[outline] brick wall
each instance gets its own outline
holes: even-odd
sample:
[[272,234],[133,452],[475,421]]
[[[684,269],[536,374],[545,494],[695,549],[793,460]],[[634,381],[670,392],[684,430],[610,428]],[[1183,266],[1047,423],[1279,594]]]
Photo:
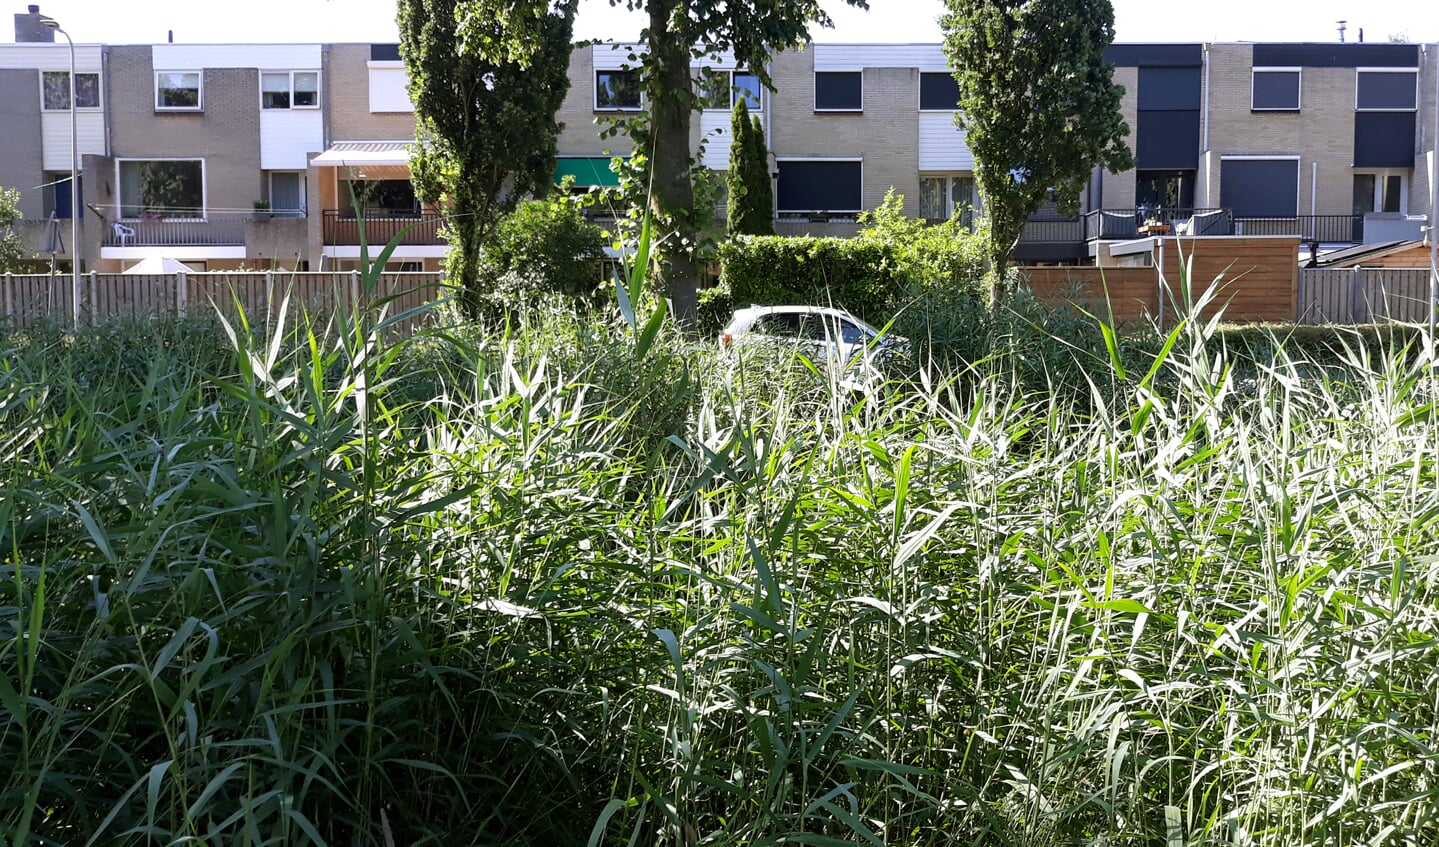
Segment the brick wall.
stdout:
[[813,107],[813,51],[788,51],[775,56],[771,67],[777,90],[772,96],[774,116],[770,141],[775,157],[818,157],[861,158],[863,162],[862,206],[867,209],[878,207],[891,187],[905,196],[905,213],[918,215],[918,97],[919,71],[912,68],[866,68],[863,73],[863,113],[817,114]]
[[414,138],[415,124],[413,113],[371,113],[369,99],[369,63],[371,46],[367,44],[332,44],[325,53],[329,126],[327,141],[407,140]]
[[0,187],[19,189],[21,195],[19,208],[24,218],[37,219],[44,217],[43,191],[37,188],[42,182],[42,139],[39,92],[39,73],[33,69],[0,69],[0,138],[4,152],[0,157]]
[[[1102,171],[1100,201],[1103,208],[1120,209],[1131,208],[1135,206],[1136,183],[1136,172],[1132,169],[1118,174]],[[1136,146],[1138,99],[1138,67],[1119,67],[1114,69],[1114,81],[1125,89],[1121,102],[1121,112],[1130,132],[1126,142],[1132,154]]]
[[[1252,112],[1252,44],[1214,44],[1210,51],[1209,148],[1216,154],[1209,171],[1210,205],[1218,205],[1222,195],[1220,155],[1300,155],[1298,214],[1349,214],[1352,209],[1352,179],[1356,69],[1307,67],[1301,70],[1300,112]],[[1318,169],[1318,200],[1312,205],[1315,165]]]
[[254,68],[205,69],[202,82],[202,112],[156,112],[155,107],[155,82],[150,45],[111,47],[108,82],[112,148],[115,159],[161,159],[166,158],[203,159],[207,209],[247,211],[263,196],[260,163],[259,74]]

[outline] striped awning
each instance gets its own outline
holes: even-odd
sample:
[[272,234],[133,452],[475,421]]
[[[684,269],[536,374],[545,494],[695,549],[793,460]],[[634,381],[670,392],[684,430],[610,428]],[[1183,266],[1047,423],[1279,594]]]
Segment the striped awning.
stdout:
[[365,142],[335,142],[326,150],[310,161],[315,166],[341,166],[358,167],[370,165],[377,166],[388,166],[407,165],[410,158],[411,143],[403,141],[369,141]]

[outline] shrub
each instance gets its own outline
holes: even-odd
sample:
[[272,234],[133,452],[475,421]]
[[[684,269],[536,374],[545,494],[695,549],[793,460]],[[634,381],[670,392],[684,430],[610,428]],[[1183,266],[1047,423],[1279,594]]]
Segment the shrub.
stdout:
[[550,198],[525,201],[500,223],[485,249],[480,264],[480,275],[488,282],[487,293],[481,298],[489,302],[489,311],[503,311],[550,296],[581,298],[593,295],[603,282],[602,274],[605,240],[602,230],[586,220],[576,199],[558,195]]
[[721,248],[721,286],[727,289],[735,303],[831,305],[843,308],[864,319],[882,322],[889,312],[894,293],[903,289],[904,279],[887,244],[871,240],[804,237],[764,237],[746,236],[733,239]]

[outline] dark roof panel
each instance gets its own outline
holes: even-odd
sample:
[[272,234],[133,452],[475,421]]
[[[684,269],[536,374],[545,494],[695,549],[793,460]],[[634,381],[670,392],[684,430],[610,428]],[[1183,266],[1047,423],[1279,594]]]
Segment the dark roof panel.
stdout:
[[1385,43],[1261,43],[1253,45],[1253,65],[1259,67],[1417,67],[1419,60],[1419,49],[1417,44]]

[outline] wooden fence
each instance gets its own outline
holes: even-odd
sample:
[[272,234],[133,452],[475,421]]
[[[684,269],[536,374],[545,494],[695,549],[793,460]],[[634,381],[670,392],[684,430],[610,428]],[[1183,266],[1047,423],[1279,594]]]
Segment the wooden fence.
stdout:
[[1348,324],[1394,321],[1420,323],[1428,321],[1430,306],[1430,272],[1426,269],[1374,268],[1316,269],[1300,270],[1297,322],[1307,324],[1339,323]]
[[[324,322],[333,317],[337,308],[349,309],[386,300],[386,312],[392,316],[437,300],[442,294],[442,273],[384,273],[372,295],[366,299],[358,272],[281,272],[277,271],[158,274],[81,274],[81,321],[94,322],[116,317],[148,317],[164,315],[212,315],[218,311],[233,318],[241,307],[252,326],[273,326],[283,317],[289,326],[302,315]],[[6,274],[0,277],[0,306],[9,325],[24,328],[44,319],[68,322],[73,314],[72,276]],[[420,317],[406,320],[399,330],[412,333],[424,320]]]

